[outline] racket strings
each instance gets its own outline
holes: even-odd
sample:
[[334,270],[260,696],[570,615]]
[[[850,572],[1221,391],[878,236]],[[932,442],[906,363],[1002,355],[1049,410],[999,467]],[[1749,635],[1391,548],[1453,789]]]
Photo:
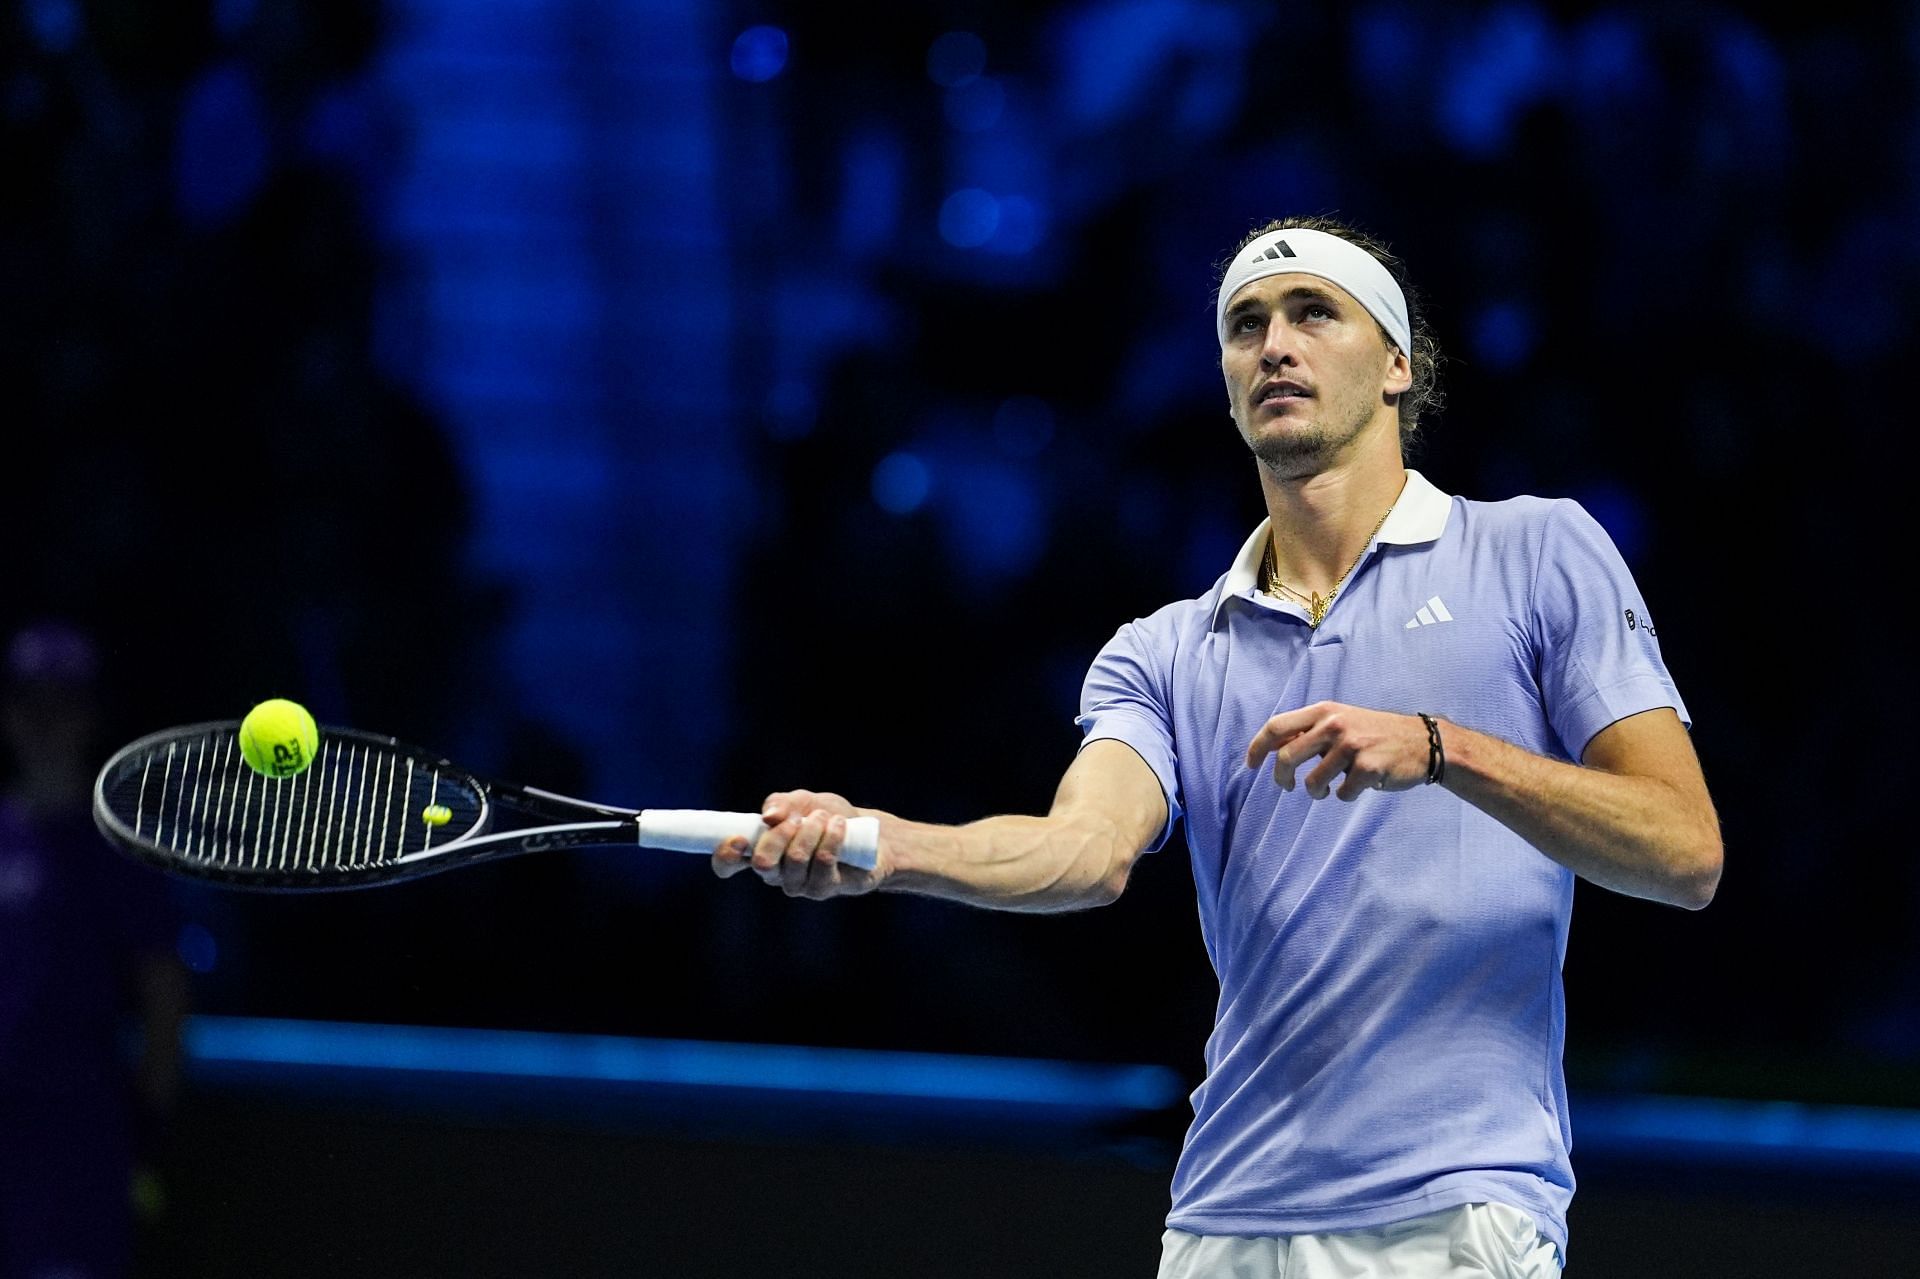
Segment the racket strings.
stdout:
[[121,764],[104,783],[102,795],[109,809],[140,841],[177,860],[239,875],[294,877],[381,866],[456,840],[479,824],[485,801],[467,780],[371,743],[325,736],[312,766],[291,778],[267,778],[255,772],[237,752],[234,732],[218,726],[196,737],[169,740]]

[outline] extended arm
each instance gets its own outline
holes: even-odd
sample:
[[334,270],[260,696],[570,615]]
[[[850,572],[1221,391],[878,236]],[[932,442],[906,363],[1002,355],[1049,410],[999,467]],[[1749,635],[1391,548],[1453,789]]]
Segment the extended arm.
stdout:
[[[878,810],[857,808],[835,795],[798,790],[770,795],[763,812],[770,826],[750,851],[738,840],[716,849],[713,868],[724,877],[749,868],[790,895],[820,898],[885,889],[923,894],[995,909],[1053,913],[1105,904],[1120,896],[1137,856],[1166,824],[1166,801],[1154,773],[1129,746],[1104,738],[1085,747],[1066,771],[1047,816],[997,816],[955,827],[915,822]],[[878,861],[870,873],[839,865],[836,856],[847,816],[875,815],[881,822]]]
[[[1718,821],[1687,731],[1671,709],[1661,708],[1622,718],[1593,737],[1578,765],[1546,758],[1445,720],[1439,723],[1446,758],[1443,786],[1521,835],[1540,851],[1596,884],[1619,892],[1696,910],[1710,903],[1717,888],[1724,859]],[[1321,760],[1300,782],[1314,798],[1354,799],[1366,789],[1401,790],[1425,783],[1429,751],[1428,734],[1420,718],[1333,703],[1322,703],[1271,718],[1248,746],[1250,768],[1271,752],[1277,782],[1291,790],[1296,768],[1315,756]]]

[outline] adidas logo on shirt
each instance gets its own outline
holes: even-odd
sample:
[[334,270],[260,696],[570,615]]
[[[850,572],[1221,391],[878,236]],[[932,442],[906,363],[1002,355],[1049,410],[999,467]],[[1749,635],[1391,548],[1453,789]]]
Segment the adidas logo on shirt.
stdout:
[[1447,610],[1439,596],[1435,595],[1419,608],[1413,618],[1406,623],[1404,629],[1411,629],[1453,621],[1453,617]]

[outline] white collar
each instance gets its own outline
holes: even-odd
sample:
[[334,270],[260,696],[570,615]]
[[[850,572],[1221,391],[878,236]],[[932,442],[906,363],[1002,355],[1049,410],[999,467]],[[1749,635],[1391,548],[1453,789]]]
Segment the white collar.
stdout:
[[[1400,496],[1369,546],[1369,551],[1379,544],[1413,545],[1437,540],[1443,533],[1451,511],[1451,497],[1441,491],[1416,470],[1408,468],[1406,482]],[[1228,573],[1212,618],[1212,624],[1217,626],[1225,600],[1244,595],[1257,588],[1271,523],[1269,519],[1262,521],[1244,543]]]

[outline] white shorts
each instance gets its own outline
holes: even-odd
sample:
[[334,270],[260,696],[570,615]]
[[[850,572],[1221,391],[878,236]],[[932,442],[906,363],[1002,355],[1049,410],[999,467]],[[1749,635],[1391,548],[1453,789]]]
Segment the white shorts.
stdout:
[[1540,1234],[1531,1216],[1500,1203],[1472,1203],[1371,1229],[1278,1237],[1196,1236],[1173,1228],[1165,1231],[1158,1279],[1559,1279],[1561,1268],[1555,1244]]

